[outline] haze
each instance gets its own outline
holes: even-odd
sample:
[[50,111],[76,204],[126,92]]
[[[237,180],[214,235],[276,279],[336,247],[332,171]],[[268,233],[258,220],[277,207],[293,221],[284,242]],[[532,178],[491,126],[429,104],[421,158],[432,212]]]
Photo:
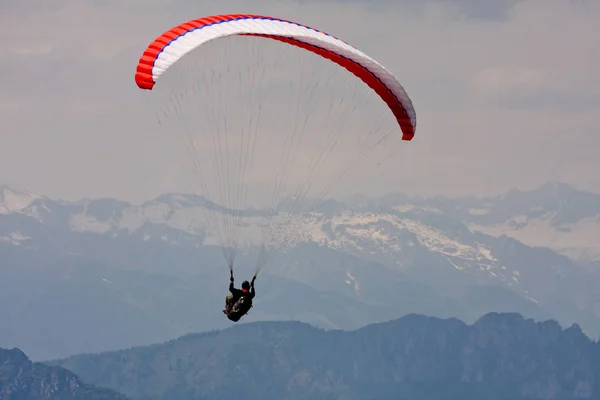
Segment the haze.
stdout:
[[132,78],[140,54],[150,41],[174,24],[216,13],[258,13],[294,20],[339,36],[386,65],[399,79],[414,102],[418,119],[417,135],[402,158],[387,160],[384,167],[363,169],[347,193],[362,192],[373,195],[396,191],[413,194],[458,196],[498,194],[514,187],[528,189],[549,181],[563,181],[585,190],[600,192],[599,128],[600,124],[600,3],[593,1],[400,1],[250,1],[122,0],[118,1],[58,0],[51,5],[33,0],[0,2],[0,118],[4,123],[0,139],[0,181],[16,188],[61,198],[112,197],[138,202],[168,191],[189,192],[194,188],[185,172],[189,167],[176,142],[159,130],[156,122],[144,118],[142,98]]

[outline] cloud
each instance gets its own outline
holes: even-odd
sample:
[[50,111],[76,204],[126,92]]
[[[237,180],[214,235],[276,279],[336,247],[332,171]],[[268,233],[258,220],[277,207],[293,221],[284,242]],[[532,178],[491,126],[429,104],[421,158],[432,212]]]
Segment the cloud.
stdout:
[[600,149],[600,77],[597,73],[600,63],[600,3],[585,1],[440,1],[408,2],[241,0],[215,2],[183,0],[61,1],[50,2],[22,0],[3,2],[0,8],[0,115],[5,125],[0,140],[0,181],[39,192],[62,197],[112,196],[139,201],[168,190],[187,191],[194,189],[178,143],[165,135],[143,114],[147,105],[133,81],[134,68],[144,47],[161,32],[184,20],[217,13],[240,12],[262,13],[297,20],[340,36],[379,60],[398,76],[416,105],[418,124],[415,140],[389,150],[388,158],[376,168],[361,168],[346,192],[363,191],[375,194],[390,191],[449,195],[498,193],[513,187],[527,188],[557,178],[600,193],[600,161],[593,149]]

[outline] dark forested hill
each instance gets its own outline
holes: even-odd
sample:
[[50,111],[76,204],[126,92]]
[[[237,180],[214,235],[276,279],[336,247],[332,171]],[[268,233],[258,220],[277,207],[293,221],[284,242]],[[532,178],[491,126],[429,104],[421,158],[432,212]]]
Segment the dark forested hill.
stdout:
[[223,331],[190,335],[163,344],[95,355],[82,355],[51,363],[72,370],[89,383],[111,388],[137,399],[191,400],[243,398],[247,400],[260,399],[294,400],[299,399],[436,399],[485,400],[506,399],[600,399],[600,347],[583,334],[576,324],[565,330],[553,321],[535,322],[515,314],[491,313],[469,326],[456,319],[441,319],[412,315],[390,322],[372,325],[353,331],[324,331],[298,322],[280,322],[243,324]]
[[59,367],[48,366],[40,363],[32,363],[25,354],[17,349],[8,350],[0,348],[0,400],[127,400],[127,398],[111,390],[99,388],[82,383],[79,378],[69,371]]

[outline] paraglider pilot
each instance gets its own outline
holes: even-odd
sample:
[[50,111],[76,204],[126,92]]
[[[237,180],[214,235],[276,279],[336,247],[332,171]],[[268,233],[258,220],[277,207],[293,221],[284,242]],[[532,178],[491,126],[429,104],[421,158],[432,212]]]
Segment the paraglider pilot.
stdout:
[[252,306],[252,301],[255,296],[255,290],[254,283],[257,275],[254,275],[251,283],[244,281],[241,286],[241,290],[234,287],[234,280],[232,266],[230,266],[230,280],[229,291],[232,293],[226,297],[225,309],[223,311],[231,321],[236,322],[249,311]]

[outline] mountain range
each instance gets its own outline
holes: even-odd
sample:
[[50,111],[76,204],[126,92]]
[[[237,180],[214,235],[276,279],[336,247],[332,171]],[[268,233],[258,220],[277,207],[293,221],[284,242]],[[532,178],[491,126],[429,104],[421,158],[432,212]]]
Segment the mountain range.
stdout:
[[[352,329],[414,313],[443,317],[457,317],[471,324],[487,312],[518,312],[538,320],[555,319],[565,326],[577,322],[586,334],[596,337],[600,332],[599,262],[600,258],[600,196],[558,183],[550,183],[530,191],[514,190],[502,196],[483,198],[422,198],[393,193],[373,200],[359,195],[340,201],[329,200],[319,204],[312,213],[296,217],[290,244],[272,259],[257,280],[257,298],[253,310],[243,321],[276,320],[299,320],[327,329]],[[223,328],[230,325],[221,312],[229,278],[224,258],[203,218],[207,200],[195,195],[166,194],[139,205],[113,199],[58,200],[1,187],[0,196],[0,346],[22,348],[34,359],[49,359],[85,352],[97,352],[159,342],[187,333]],[[235,269],[237,280],[250,278],[258,244],[259,220],[250,218],[244,227]]]
[[188,335],[165,343],[99,354],[79,355],[47,363],[52,366],[60,366],[73,371],[86,382],[115,390],[137,400],[216,400],[238,398],[253,399],[334,399],[363,400],[369,399],[526,400],[566,400],[599,398],[600,347],[586,336],[576,324],[564,330],[554,321],[535,322],[512,313],[505,314],[489,313],[470,326],[454,318],[442,319],[411,314],[396,320],[370,325],[353,331],[323,330],[298,322],[262,322],[243,324],[220,331]]

